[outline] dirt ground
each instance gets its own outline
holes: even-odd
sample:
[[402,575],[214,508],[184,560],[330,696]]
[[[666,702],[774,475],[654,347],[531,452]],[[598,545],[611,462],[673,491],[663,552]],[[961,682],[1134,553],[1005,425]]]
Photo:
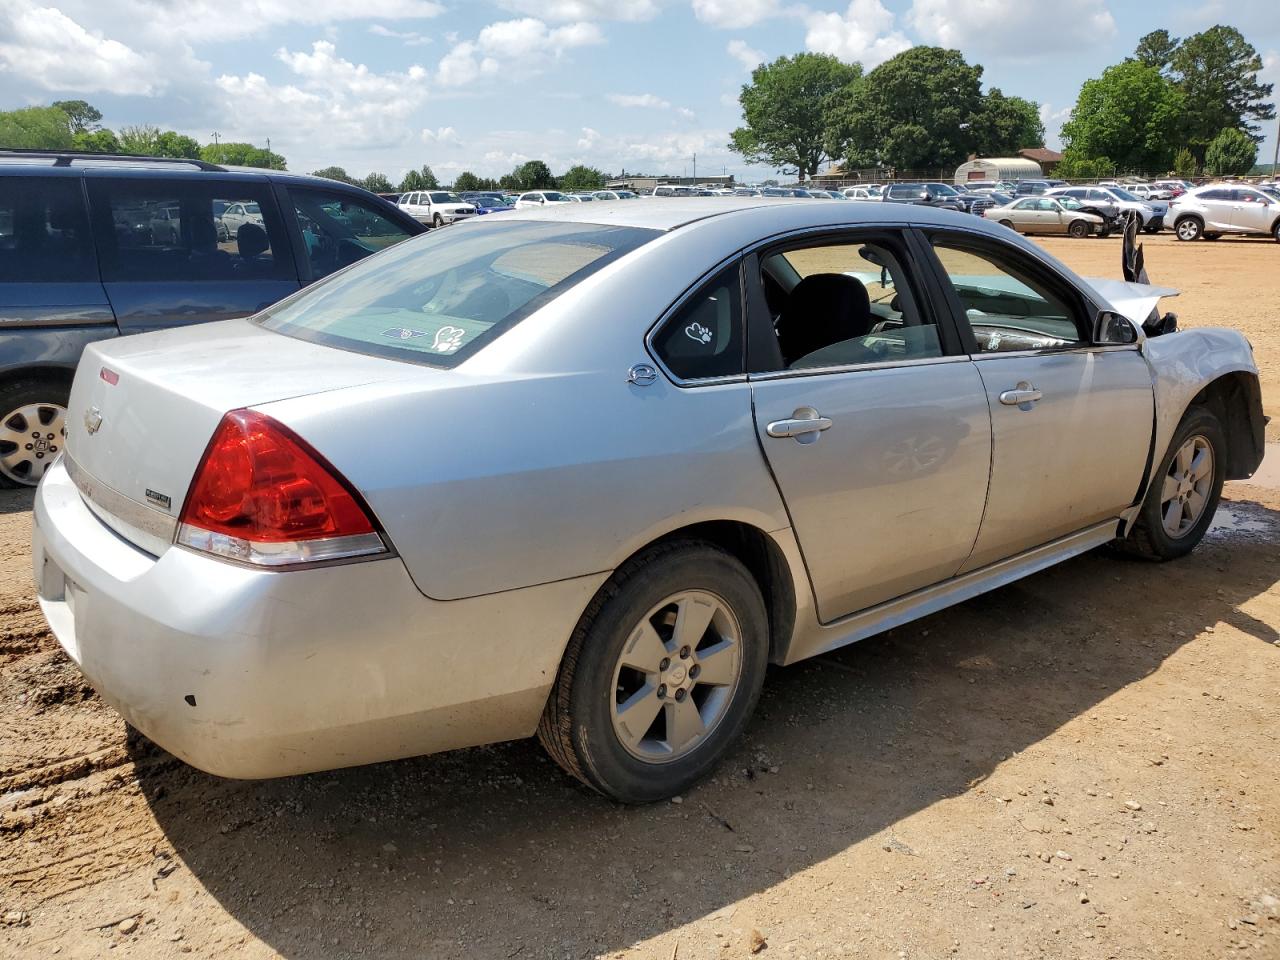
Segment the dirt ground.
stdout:
[[[773,957],[926,958],[960,957],[1159,958],[1280,957],[1280,449],[1273,443],[1263,483],[1232,483],[1209,538],[1189,559],[1159,566],[1091,554],[916,624],[771,675],[755,722],[716,778],[675,803],[619,809],[574,785],[530,741],[267,783],[223,781],[195,772],[135,735],[89,689],[43,627],[29,578],[30,493],[0,491],[0,957],[152,957],[657,958]],[[1235,324],[1256,344],[1273,414],[1280,396],[1280,248],[1257,240],[1183,245],[1161,238],[1146,244],[1151,280],[1183,287],[1182,322]],[[1046,241],[1047,246],[1085,274],[1117,276],[1118,241]]]

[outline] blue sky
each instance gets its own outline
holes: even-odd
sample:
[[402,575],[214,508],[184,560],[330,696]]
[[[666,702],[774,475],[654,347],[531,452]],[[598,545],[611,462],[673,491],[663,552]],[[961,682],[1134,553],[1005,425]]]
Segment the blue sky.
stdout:
[[[760,179],[772,171],[745,165],[724,146],[740,118],[736,94],[756,62],[809,48],[872,66],[914,43],[955,46],[986,69],[985,82],[1040,103],[1051,146],[1082,82],[1130,53],[1140,35],[1162,26],[1181,36],[1221,22],[1237,26],[1266,59],[1265,78],[1280,87],[1280,23],[1275,0],[1209,0],[1161,3],[1114,0],[870,0],[797,3],[779,0],[136,0],[0,0],[0,109],[75,97],[97,104],[110,127],[149,122],[198,137],[270,143],[298,171],[337,163],[359,176],[378,169],[396,180],[408,169],[428,162],[445,182],[462,169],[495,176],[530,158],[546,159],[557,173],[573,163],[669,174],[697,171]],[[1260,155],[1269,162],[1276,138],[1273,123]]]

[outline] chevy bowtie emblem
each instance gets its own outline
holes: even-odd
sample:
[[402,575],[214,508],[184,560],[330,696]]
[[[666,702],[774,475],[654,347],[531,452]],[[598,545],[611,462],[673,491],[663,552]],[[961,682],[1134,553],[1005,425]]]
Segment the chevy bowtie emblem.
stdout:
[[91,406],[85,413],[84,418],[84,422],[87,433],[91,435],[97,432],[101,425],[103,420],[102,414],[97,406]]

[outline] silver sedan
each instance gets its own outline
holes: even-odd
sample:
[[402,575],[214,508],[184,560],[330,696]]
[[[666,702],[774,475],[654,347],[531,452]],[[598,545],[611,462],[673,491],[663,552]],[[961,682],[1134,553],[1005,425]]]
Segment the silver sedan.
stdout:
[[1106,235],[1106,221],[1100,216],[1085,211],[1080,203],[1074,199],[1035,196],[1015,200],[1005,205],[987,208],[983,213],[984,217],[1021,233],[1049,235],[1064,235],[1076,238],[1084,238],[1093,234]]
[[1247,342],[1232,330],[1175,332],[1155,304],[1173,291],[1137,283],[1082,280],[1030,243],[980,219],[919,206],[721,198],[645,204],[565,204],[475,220],[395,246],[251,317],[97,343],[87,349],[71,392],[65,453],[37,490],[33,555],[40,604],[58,640],[108,702],[143,733],[196,767],[231,777],[277,777],[537,734],[565,770],[613,799],[644,803],[682,791],[712,770],[747,725],[770,663],[790,664],[915,619],[1104,544],[1160,560],[1190,552],[1211,521],[1224,479],[1251,475],[1263,452],[1259,380]]

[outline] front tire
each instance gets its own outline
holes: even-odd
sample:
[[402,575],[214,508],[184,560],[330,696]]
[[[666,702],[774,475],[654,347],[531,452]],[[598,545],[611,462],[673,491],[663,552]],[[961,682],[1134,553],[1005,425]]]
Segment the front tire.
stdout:
[[438,229],[443,226],[443,220],[440,214],[435,214],[433,218],[432,223],[433,227]]
[[1204,232],[1203,224],[1196,217],[1187,217],[1177,222],[1175,226],[1175,235],[1179,241],[1190,242],[1200,239]]
[[1090,230],[1089,224],[1084,221],[1078,220],[1072,222],[1068,228],[1068,235],[1073,238],[1078,239],[1086,238],[1089,234]]
[[739,560],[713,544],[700,541],[675,541],[650,547],[618,569],[593,600],[572,635],[538,729],[538,737],[551,757],[570,774],[615,801],[634,804],[654,802],[683,792],[710,773],[742,732],[758,700],[767,664],[769,629],[764,603],[754,578]]
[[0,387],[0,486],[36,486],[50,463],[56,459],[64,444],[66,411],[69,400],[69,385],[45,377],[14,381]]
[[1133,528],[1126,539],[1116,543],[1122,552],[1158,561],[1175,559],[1190,553],[1200,542],[1212,521],[1220,499],[1226,471],[1226,439],[1218,418],[1208,408],[1197,406],[1191,408],[1180,423],[1154,477]]

